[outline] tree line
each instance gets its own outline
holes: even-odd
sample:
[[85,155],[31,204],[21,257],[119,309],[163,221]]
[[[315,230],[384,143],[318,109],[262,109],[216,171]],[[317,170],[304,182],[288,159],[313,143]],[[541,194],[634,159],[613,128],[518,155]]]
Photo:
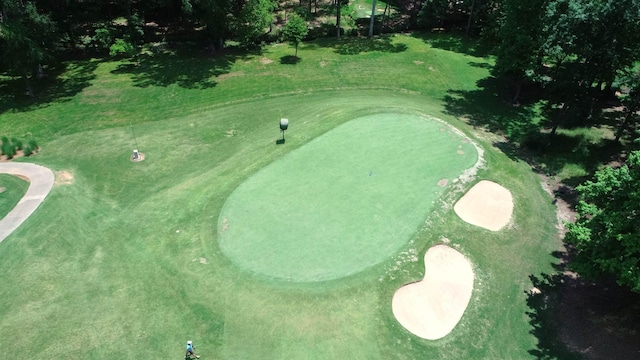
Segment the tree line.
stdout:
[[[640,108],[638,62],[640,55],[640,1],[634,0],[402,0],[389,0],[381,20],[373,10],[368,35],[373,36],[375,22],[390,24],[387,9],[394,8],[395,20],[384,29],[436,29],[454,31],[475,38],[497,57],[493,75],[505,84],[508,100],[516,104],[521,101],[523,92],[538,91],[545,102],[544,111],[547,126],[553,135],[558,128],[595,125],[602,121],[602,110],[615,95],[624,102],[625,116],[619,125],[616,137],[634,136],[638,120],[636,114]],[[196,41],[213,51],[223,48],[226,40],[234,40],[245,46],[271,40],[275,22],[285,23],[288,16],[283,6],[309,20],[317,13],[319,0],[296,0],[284,5],[272,0],[10,0],[0,0],[0,71],[23,79],[28,94],[34,96],[30,80],[43,75],[43,65],[56,60],[62,54],[80,49],[134,55],[152,30],[161,32],[163,41]],[[341,33],[341,10],[350,0],[324,0],[335,23],[323,25],[336,28],[321,35],[339,37]]]

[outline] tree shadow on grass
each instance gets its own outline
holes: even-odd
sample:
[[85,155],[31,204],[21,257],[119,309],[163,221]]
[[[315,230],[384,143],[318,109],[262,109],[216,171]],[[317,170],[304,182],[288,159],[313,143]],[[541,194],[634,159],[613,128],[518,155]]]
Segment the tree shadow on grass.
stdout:
[[532,290],[527,293],[527,304],[530,310],[526,313],[529,318],[529,322],[532,327],[530,331],[538,340],[537,346],[533,349],[527,351],[537,359],[549,359],[578,360],[583,358],[580,354],[572,351],[561,341],[561,330],[556,320],[558,310],[561,299],[561,295],[559,285],[563,279],[561,274],[552,275],[542,274],[538,277],[530,274],[530,279],[533,286]]
[[[393,43],[393,36],[383,35],[381,36],[377,36],[371,39],[363,37],[343,37],[339,40],[335,39],[319,39],[314,42],[317,46],[331,48],[333,48],[335,52],[341,55],[355,55],[368,52],[380,52],[397,53],[405,51],[408,49],[407,45],[402,43]],[[310,44],[304,48],[309,48]]]
[[463,119],[473,126],[487,129],[487,130],[504,136],[513,141],[521,141],[528,134],[537,130],[538,126],[531,121],[536,114],[528,103],[520,106],[514,106],[503,101],[501,84],[493,76],[477,81],[478,90],[450,90],[444,98],[445,110],[449,114]]
[[[478,90],[449,90],[447,95],[443,98],[446,112],[465,121],[476,128],[481,128],[504,137],[503,141],[497,140],[492,144],[513,160],[528,162],[537,173],[555,176],[565,169],[567,165],[578,166],[591,175],[600,165],[619,161],[623,147],[620,143],[607,139],[590,139],[585,136],[585,132],[577,131],[572,132],[561,130],[553,136],[543,129],[542,115],[535,107],[539,97],[535,87],[523,92],[521,96],[521,103],[514,105],[504,100],[506,90],[496,78],[488,77],[477,82]],[[585,177],[575,177],[572,185],[577,185]]]
[[446,50],[478,57],[487,57],[490,53],[490,49],[476,39],[469,39],[461,34],[441,32],[426,32],[425,31],[412,33],[413,37],[421,40],[435,48]]
[[87,87],[91,86],[91,82],[96,76],[94,72],[101,60],[97,59],[84,59],[80,60],[72,60],[59,63],[45,69],[43,79],[32,79],[31,83],[35,94],[34,98],[28,96],[25,89],[25,84],[23,78],[10,77],[0,78],[0,93],[4,94],[0,98],[0,113],[29,111],[50,105],[51,103],[68,101]]
[[280,62],[281,64],[290,65],[294,65],[298,64],[301,60],[301,58],[293,55],[285,55],[287,56],[283,56],[280,58]]
[[399,43],[394,44],[392,41],[392,37],[386,36],[382,36],[370,39],[368,38],[344,38],[340,43],[335,46],[335,52],[342,55],[355,55],[367,52],[378,52],[397,53],[405,51],[408,49],[407,44]]
[[159,86],[164,87],[175,84],[181,87],[189,89],[205,89],[217,86],[216,77],[228,73],[235,62],[239,59],[246,59],[255,54],[233,49],[229,49],[211,56],[204,56],[191,47],[186,46],[176,49],[151,51],[138,55],[135,62],[122,64],[112,71],[115,74],[131,74],[134,86],[140,87]]
[[538,291],[529,293],[527,303],[530,309],[527,313],[532,327],[531,333],[539,340],[536,347],[528,352],[539,359],[637,359],[640,351],[640,295],[618,285],[608,278],[597,282],[585,281],[572,273],[558,273],[553,275],[543,274],[539,276],[530,275],[531,283]]

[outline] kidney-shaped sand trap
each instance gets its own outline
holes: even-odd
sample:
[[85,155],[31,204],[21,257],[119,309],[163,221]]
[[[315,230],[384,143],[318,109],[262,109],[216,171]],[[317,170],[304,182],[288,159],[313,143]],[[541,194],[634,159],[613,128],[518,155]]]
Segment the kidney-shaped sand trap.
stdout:
[[468,191],[454,206],[454,210],[459,217],[466,222],[492,231],[498,231],[510,222],[513,210],[513,199],[509,190],[496,183],[486,180],[482,180]]
[[435,340],[443,337],[452,331],[461,318],[470,300],[474,281],[474,276],[471,264],[461,253],[445,245],[438,245],[429,249],[425,255],[425,275],[423,280],[406,285],[397,290],[392,301],[392,311],[398,322],[410,332],[424,339]]

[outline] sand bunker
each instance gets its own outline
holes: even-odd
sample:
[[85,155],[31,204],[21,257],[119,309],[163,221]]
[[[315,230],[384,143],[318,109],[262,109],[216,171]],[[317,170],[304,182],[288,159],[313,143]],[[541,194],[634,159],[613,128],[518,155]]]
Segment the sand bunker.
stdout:
[[474,276],[471,264],[461,253],[445,245],[438,245],[429,249],[425,255],[425,275],[423,280],[406,285],[397,290],[392,301],[392,311],[398,322],[410,332],[422,338],[432,340],[440,339],[452,331],[461,318],[470,300],[474,281]]
[[454,210],[459,217],[466,222],[493,231],[497,231],[507,225],[511,219],[513,208],[513,199],[510,191],[498,184],[490,181],[483,180],[470,189],[454,206]]

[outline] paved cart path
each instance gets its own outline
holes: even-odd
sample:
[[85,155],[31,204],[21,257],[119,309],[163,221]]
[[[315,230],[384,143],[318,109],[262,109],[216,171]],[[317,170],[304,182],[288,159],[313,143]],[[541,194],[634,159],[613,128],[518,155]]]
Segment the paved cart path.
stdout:
[[5,217],[0,220],[0,243],[16,229],[33,213],[46,197],[53,186],[55,177],[53,172],[49,169],[45,167],[29,163],[5,162],[7,163],[0,163],[0,173],[4,173],[24,177],[28,179],[30,183],[28,190],[19,202]]

